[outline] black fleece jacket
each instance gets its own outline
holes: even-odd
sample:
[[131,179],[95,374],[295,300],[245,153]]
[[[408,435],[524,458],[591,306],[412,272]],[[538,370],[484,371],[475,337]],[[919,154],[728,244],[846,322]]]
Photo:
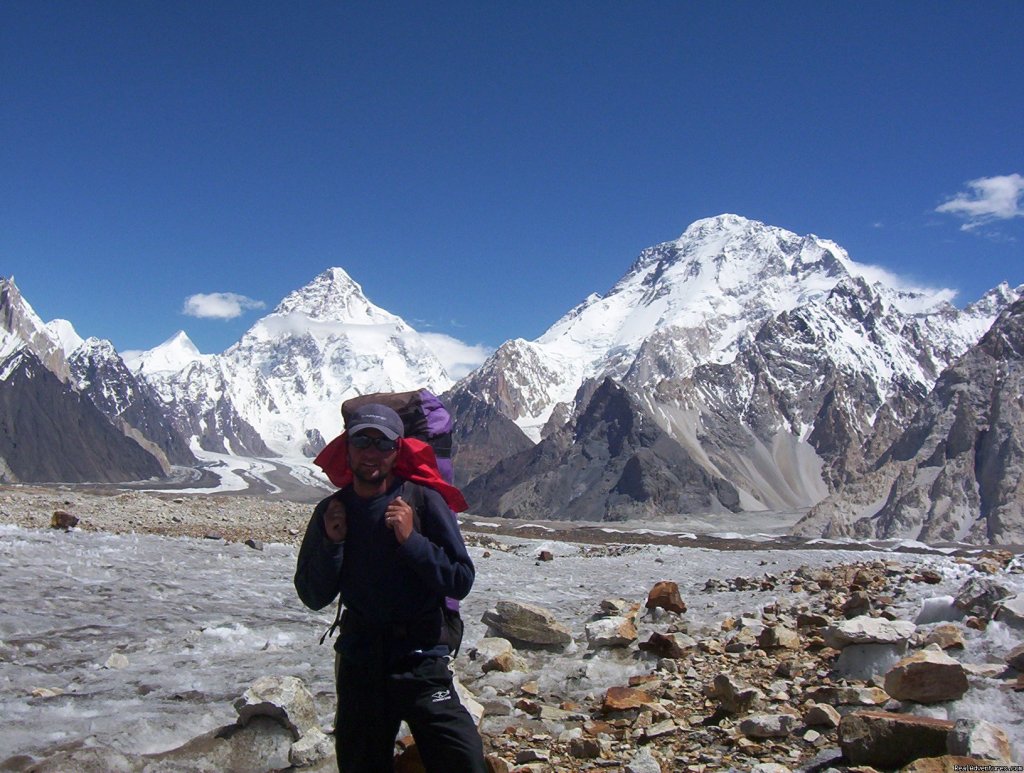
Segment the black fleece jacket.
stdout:
[[[454,517],[439,493],[424,487],[417,528],[401,546],[383,519],[388,504],[403,493],[404,481],[398,479],[386,493],[369,499],[360,498],[349,485],[319,503],[314,510],[300,548],[294,582],[299,597],[306,606],[316,611],[328,605],[340,594],[343,605],[362,623],[360,627],[345,625],[335,646],[341,653],[378,645],[382,635],[393,657],[414,652],[429,654],[445,649],[429,638],[442,627],[441,610],[445,596],[462,600],[472,588],[475,571]],[[332,543],[326,539],[322,516],[332,498],[340,498],[347,512],[347,535],[343,543]],[[424,622],[431,635],[425,637],[421,629]]]

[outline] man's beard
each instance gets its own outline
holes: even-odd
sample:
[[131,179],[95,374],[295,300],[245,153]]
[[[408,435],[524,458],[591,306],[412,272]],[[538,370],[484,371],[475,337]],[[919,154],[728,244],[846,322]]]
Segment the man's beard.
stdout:
[[353,470],[353,477],[364,483],[377,483],[387,476],[386,474],[381,468],[377,467],[370,470],[356,469]]

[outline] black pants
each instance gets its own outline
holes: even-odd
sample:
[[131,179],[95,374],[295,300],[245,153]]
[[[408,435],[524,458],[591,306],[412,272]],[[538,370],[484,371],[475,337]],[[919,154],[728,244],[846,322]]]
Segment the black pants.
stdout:
[[408,723],[425,767],[429,773],[485,773],[482,742],[472,718],[457,697],[446,657],[431,657],[410,664],[406,669],[388,670],[338,654],[337,662],[337,682],[338,704],[335,727],[337,759],[340,773],[390,773],[393,769],[395,739],[402,719]]

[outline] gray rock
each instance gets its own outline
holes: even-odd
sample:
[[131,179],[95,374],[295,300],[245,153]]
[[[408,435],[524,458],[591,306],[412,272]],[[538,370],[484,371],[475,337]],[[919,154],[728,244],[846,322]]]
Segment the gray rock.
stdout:
[[268,676],[256,680],[234,704],[239,716],[239,723],[244,726],[254,717],[265,716],[275,719],[281,723],[293,733],[294,739],[299,739],[309,730],[319,724],[313,697],[300,679],[289,676]]
[[742,720],[739,725],[740,732],[751,738],[778,738],[788,736],[800,723],[799,717],[786,713],[778,714],[760,714],[747,717]]
[[632,621],[624,617],[608,617],[589,623],[584,627],[589,646],[593,649],[615,647],[627,647],[637,639],[637,631]]
[[864,644],[897,644],[909,640],[917,628],[913,622],[899,620],[893,621],[882,618],[860,617],[837,622],[829,626],[825,632],[825,641],[828,646],[840,649],[849,645]]
[[759,689],[744,683],[728,674],[719,674],[714,679],[712,684],[705,688],[705,694],[710,698],[718,700],[721,708],[725,711],[732,714],[743,714],[761,707],[765,701],[765,694]]
[[1011,627],[1018,630],[1024,631],[1024,593],[1020,593],[1001,601],[996,607],[994,613],[994,619]]
[[947,749],[950,754],[984,759],[1011,762],[1011,750],[1009,740],[1004,730],[993,724],[983,720],[973,720],[964,718],[957,720],[947,739]]
[[624,773],[662,773],[661,766],[648,747],[642,747],[629,761],[624,767]]
[[310,729],[301,738],[293,743],[289,752],[289,763],[295,767],[308,767],[331,758],[335,752],[335,742],[334,737],[323,733],[318,726]]
[[1013,594],[1006,586],[991,578],[974,576],[970,578],[959,590],[954,600],[954,605],[966,614],[990,620],[996,610],[999,603]]
[[551,612],[539,606],[513,601],[498,601],[494,608],[485,612],[481,620],[501,636],[511,640],[529,645],[563,647],[571,643],[572,637],[569,628],[557,621]]

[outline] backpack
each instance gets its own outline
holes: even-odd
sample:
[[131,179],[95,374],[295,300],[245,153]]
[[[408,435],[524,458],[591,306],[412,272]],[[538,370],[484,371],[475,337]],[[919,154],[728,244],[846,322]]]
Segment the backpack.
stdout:
[[[453,419],[441,400],[427,389],[406,392],[390,392],[361,395],[344,401],[341,408],[343,417],[346,421],[352,411],[364,405],[372,403],[381,404],[393,409],[403,421],[405,437],[412,437],[428,443],[434,451],[438,470],[448,483],[454,482],[452,433]],[[447,597],[442,607],[447,643],[453,657],[459,652],[464,631],[464,623],[460,614],[459,600]],[[414,513],[414,528],[420,532],[420,513],[424,505],[424,494],[421,486],[407,482],[403,489],[403,499],[412,506]],[[454,512],[452,516],[458,522]]]

